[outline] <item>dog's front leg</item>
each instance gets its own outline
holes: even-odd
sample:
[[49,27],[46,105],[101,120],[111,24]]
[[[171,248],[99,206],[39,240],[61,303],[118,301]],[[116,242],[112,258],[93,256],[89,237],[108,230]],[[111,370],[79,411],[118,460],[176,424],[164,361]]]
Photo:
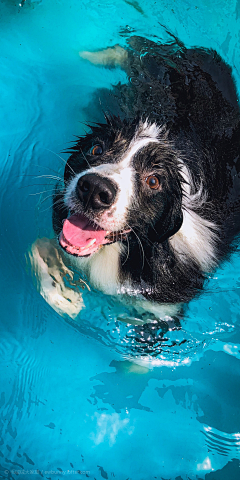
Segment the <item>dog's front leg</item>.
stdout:
[[66,264],[64,256],[55,239],[41,238],[43,239],[37,239],[30,249],[29,256],[30,262],[33,273],[36,275],[39,291],[44,298],[52,307],[56,311],[61,315],[66,314],[72,318],[75,318],[84,306],[82,298],[82,292],[86,285],[81,279],[75,280],[75,273]]

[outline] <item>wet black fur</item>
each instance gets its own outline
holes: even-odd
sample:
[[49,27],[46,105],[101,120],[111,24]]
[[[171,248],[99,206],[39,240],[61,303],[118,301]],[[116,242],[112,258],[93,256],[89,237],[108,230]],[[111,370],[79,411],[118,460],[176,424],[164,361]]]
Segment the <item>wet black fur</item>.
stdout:
[[[117,161],[132,139],[140,118],[165,126],[166,132],[161,144],[150,144],[134,157],[134,166],[138,174],[135,187],[136,195],[128,221],[133,230],[129,237],[129,257],[124,254],[121,260],[121,273],[122,281],[129,273],[133,283],[144,296],[162,302],[186,302],[202,289],[205,276],[195,261],[189,257],[187,262],[181,262],[174,253],[168,240],[182,225],[182,215],[183,179],[180,172],[177,159],[181,157],[191,172],[196,191],[202,183],[208,199],[199,209],[198,214],[218,225],[219,233],[216,249],[216,262],[230,253],[233,240],[240,230],[239,210],[240,200],[239,194],[240,146],[240,115],[237,94],[231,70],[215,51],[196,48],[187,50],[178,40],[163,46],[141,37],[132,37],[129,41],[129,50],[128,63],[124,66],[129,78],[129,83],[116,85],[111,92],[106,107],[108,111],[111,104],[111,114],[106,115],[106,123],[91,125],[91,132],[80,138],[71,150],[71,155],[65,168],[65,180],[66,184],[73,175],[87,168],[88,162],[91,166],[101,163],[108,163]],[[146,189],[141,180],[142,171],[151,171],[153,163],[155,171],[160,174],[163,187],[159,194]],[[62,227],[62,222],[68,214],[63,204],[57,202],[53,212],[54,232],[59,233]],[[88,151],[95,143],[102,144],[104,151],[103,156],[91,158]],[[58,198],[61,203],[61,192]],[[107,97],[103,91],[105,102]],[[120,116],[113,115],[120,112]]]

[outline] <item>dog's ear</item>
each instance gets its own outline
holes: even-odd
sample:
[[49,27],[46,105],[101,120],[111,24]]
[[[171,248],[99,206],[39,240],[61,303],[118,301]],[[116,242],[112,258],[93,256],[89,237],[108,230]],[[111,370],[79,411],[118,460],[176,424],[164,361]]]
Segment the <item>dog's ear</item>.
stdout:
[[168,201],[165,209],[163,214],[160,219],[156,222],[154,226],[149,233],[148,238],[153,242],[163,243],[166,240],[174,235],[181,228],[183,221],[182,202],[180,198],[172,196],[176,198],[171,198],[171,201]]

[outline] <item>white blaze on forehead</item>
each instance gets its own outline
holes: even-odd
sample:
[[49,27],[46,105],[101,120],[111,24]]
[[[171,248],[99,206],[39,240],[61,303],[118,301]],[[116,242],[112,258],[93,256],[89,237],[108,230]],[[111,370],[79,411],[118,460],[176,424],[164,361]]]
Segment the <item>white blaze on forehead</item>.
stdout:
[[[134,183],[135,171],[132,165],[132,162],[135,155],[146,146],[151,143],[158,143],[158,137],[162,129],[154,123],[150,125],[147,120],[144,123],[140,121],[133,138],[128,148],[124,153],[118,163],[104,164],[86,170],[75,177],[70,183],[66,191],[65,197],[65,201],[69,208],[71,205],[71,200],[73,196],[79,179],[86,174],[93,173],[100,175],[113,180],[116,184],[118,188],[117,196],[115,202],[106,212],[102,214],[101,227],[105,229],[109,229],[118,230],[124,228],[126,220],[128,209],[130,207],[131,199],[134,193]],[[112,216],[108,216],[112,209]]]
[[155,123],[149,123],[147,119],[145,122],[140,121],[136,132],[135,137],[148,137],[148,138],[153,140],[157,140],[159,135],[164,129],[165,128],[158,125]]
[[158,143],[158,136],[161,129],[154,124],[150,126],[145,122],[145,124],[141,124],[138,128],[132,141],[131,142],[127,151],[119,165],[123,168],[127,167],[131,162],[136,153],[146,146],[150,143]]
[[[135,155],[151,142],[158,143],[158,137],[160,130],[155,124],[149,125],[146,121],[143,125],[141,121],[140,123],[134,137],[122,159],[119,163],[112,165],[112,174],[106,173],[107,176],[113,179],[118,186],[118,193],[116,202],[114,206],[114,216],[118,222],[117,229],[124,228],[129,206],[130,208],[131,199],[134,193],[134,183],[135,171],[132,165],[132,162]],[[102,167],[108,167],[103,165]]]

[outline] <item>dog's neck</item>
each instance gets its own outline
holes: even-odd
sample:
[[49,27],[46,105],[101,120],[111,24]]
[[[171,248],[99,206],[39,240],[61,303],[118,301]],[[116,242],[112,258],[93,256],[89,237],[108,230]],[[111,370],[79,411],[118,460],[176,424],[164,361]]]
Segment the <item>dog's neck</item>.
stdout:
[[91,285],[107,294],[115,294],[120,293],[119,271],[121,254],[125,248],[119,241],[110,245],[103,246],[97,253],[85,258],[84,257],[80,258],[73,257],[73,263],[85,273],[89,279]]

